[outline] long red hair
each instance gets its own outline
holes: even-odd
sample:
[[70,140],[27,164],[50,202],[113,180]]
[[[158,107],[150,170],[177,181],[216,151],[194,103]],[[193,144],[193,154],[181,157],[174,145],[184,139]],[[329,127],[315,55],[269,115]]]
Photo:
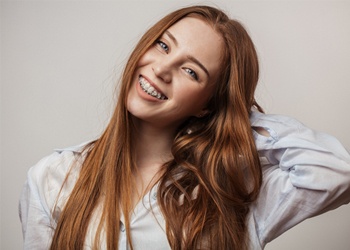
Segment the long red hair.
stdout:
[[[80,175],[59,218],[50,249],[82,249],[91,217],[97,206],[101,206],[100,223],[97,229],[94,248],[98,248],[101,237],[101,231],[105,232],[105,239],[108,250],[118,249],[120,220],[121,214],[128,215],[132,209],[131,198],[135,188],[134,174],[137,170],[133,157],[133,146],[132,135],[134,130],[131,117],[126,108],[127,96],[136,67],[140,58],[170,26],[187,16],[198,17],[212,26],[223,38],[225,44],[222,62],[222,71],[214,94],[208,104],[210,113],[202,118],[192,117],[179,128],[172,147],[173,159],[162,167],[162,175],[159,179],[158,202],[166,222],[166,233],[171,249],[246,249],[247,231],[246,220],[250,204],[256,199],[259,192],[262,178],[259,160],[251,130],[249,116],[252,106],[260,108],[255,101],[254,94],[259,75],[258,60],[254,46],[247,32],[239,22],[229,19],[226,14],[216,8],[205,6],[194,6],[181,9],[167,15],[147,31],[136,46],[127,63],[122,76],[119,97],[114,113],[106,129],[100,138],[86,147],[87,155],[82,164]],[[128,243],[132,247],[129,217],[125,215],[125,221]]]

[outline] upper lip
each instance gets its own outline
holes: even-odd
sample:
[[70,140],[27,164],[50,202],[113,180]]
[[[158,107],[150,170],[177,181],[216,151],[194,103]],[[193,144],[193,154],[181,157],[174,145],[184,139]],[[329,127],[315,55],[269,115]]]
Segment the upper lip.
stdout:
[[143,75],[139,75],[139,79],[141,77],[145,79],[157,92],[163,95],[167,98],[168,98],[166,94],[163,94],[165,93],[161,90],[159,88],[155,83],[148,78]]

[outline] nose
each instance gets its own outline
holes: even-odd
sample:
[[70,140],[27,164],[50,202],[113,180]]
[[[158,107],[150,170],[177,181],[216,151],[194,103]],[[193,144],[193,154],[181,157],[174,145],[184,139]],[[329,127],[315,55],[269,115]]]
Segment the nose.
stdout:
[[161,79],[166,83],[170,83],[172,79],[172,75],[170,67],[168,66],[164,63],[161,62],[153,66],[152,69],[154,73],[157,77]]

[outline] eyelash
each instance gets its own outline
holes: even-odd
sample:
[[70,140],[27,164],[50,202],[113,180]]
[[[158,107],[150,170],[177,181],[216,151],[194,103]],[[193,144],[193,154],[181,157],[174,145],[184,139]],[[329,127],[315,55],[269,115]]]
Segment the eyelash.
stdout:
[[167,53],[169,52],[169,48],[167,44],[160,40],[159,40],[156,42],[159,47],[164,51]]
[[199,80],[197,79],[199,79],[197,74],[196,73],[196,72],[191,69],[187,68],[185,68],[185,70],[191,77],[197,81]]
[[[169,49],[168,45],[164,42],[160,40],[157,40],[156,42],[157,46],[159,46],[161,50],[162,50],[166,53],[168,54],[169,53]],[[197,81],[199,80],[197,73],[193,70],[189,68],[185,68],[184,70],[190,75],[190,77]]]

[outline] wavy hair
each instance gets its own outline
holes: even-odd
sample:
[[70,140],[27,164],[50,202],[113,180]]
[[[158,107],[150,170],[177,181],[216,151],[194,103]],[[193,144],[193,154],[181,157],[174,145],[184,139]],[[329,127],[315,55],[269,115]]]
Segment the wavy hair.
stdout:
[[[133,157],[133,125],[131,117],[126,107],[127,97],[138,61],[141,57],[169,27],[185,17],[190,16],[202,19],[221,35],[225,44],[220,75],[214,94],[208,104],[209,114],[201,118],[192,117],[179,128],[172,147],[173,159],[162,166],[162,174],[158,181],[157,199],[166,223],[166,235],[172,249],[247,249],[247,227],[246,220],[250,205],[258,196],[262,179],[260,164],[251,129],[249,115],[253,106],[261,110],[254,98],[259,72],[257,55],[253,44],[248,34],[240,23],[230,18],[220,10],[207,6],[193,6],[180,9],[171,13],[159,21],[143,35],[130,56],[122,75],[120,93],[114,113],[106,129],[100,138],[86,147],[87,156],[82,164],[79,177],[59,218],[50,249],[83,249],[85,239],[92,216],[99,206],[100,218],[95,237],[94,248],[98,249],[103,230],[107,249],[118,249],[121,214],[128,215],[132,209],[131,197],[135,187],[134,174],[137,170]],[[129,245],[133,250],[129,217],[125,216],[125,226]]]

